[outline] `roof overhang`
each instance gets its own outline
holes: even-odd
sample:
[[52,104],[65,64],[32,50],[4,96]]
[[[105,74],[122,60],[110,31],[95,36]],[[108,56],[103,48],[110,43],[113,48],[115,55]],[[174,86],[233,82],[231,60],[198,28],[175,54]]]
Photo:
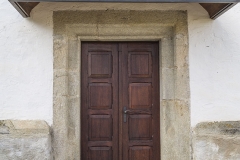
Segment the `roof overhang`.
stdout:
[[215,19],[221,15],[232,7],[239,2],[240,2],[240,0],[9,0],[9,1],[17,10],[23,17],[30,17],[30,14],[31,10],[41,2],[109,2],[113,3],[117,2],[126,3],[173,3],[199,3],[208,13],[211,19]]

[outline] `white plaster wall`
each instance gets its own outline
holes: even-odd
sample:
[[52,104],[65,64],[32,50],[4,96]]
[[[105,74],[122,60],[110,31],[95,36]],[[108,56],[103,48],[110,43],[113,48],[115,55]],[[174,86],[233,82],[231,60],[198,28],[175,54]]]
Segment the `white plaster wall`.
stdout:
[[189,21],[190,49],[190,77],[191,99],[191,123],[193,127],[198,123],[204,121],[231,121],[240,120],[240,73],[240,4],[238,4],[215,21],[207,19],[201,19],[201,18]]
[[24,19],[11,5],[7,0],[1,0],[0,3],[0,119],[39,119],[46,120],[51,126],[52,122],[52,81],[53,67],[52,44],[52,31],[51,18],[47,15],[43,14],[45,20],[39,19]]
[[114,3],[110,4],[103,3],[99,4],[87,3],[41,3],[31,12],[31,18],[25,19],[13,8],[7,0],[0,1],[0,110],[0,119],[39,119],[46,120],[51,126],[52,122],[52,75],[53,71],[52,42],[52,11],[61,10],[88,10],[95,9],[100,10],[113,9],[120,10],[124,9],[133,10],[187,10],[189,15],[188,19],[189,23],[189,48],[191,103],[191,122],[192,126],[204,121],[217,121],[240,120],[240,110],[238,106],[240,103],[240,75],[238,74],[240,70],[240,9],[240,4],[237,5],[218,19],[214,21],[208,18],[207,12],[198,4],[133,4],[129,3],[123,4]]

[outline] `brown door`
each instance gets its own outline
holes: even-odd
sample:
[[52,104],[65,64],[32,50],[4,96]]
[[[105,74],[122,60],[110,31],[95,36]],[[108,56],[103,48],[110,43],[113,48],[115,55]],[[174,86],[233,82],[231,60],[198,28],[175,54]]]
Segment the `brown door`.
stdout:
[[118,43],[96,42],[82,42],[81,83],[81,160],[160,160],[160,144],[159,91],[159,76],[158,42],[122,42]]

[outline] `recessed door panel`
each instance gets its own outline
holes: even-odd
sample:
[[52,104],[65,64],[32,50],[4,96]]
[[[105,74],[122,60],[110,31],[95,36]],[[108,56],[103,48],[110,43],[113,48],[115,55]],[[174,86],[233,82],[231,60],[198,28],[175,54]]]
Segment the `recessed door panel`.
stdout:
[[152,119],[151,115],[144,115],[138,114],[140,115],[135,114],[137,115],[129,115],[129,119],[128,123],[129,127],[129,140],[151,140],[152,138]]
[[112,69],[112,57],[110,52],[89,52],[88,57],[88,65],[89,77],[111,77]]
[[89,118],[89,134],[88,136],[90,141],[111,141],[112,139],[112,130],[113,128],[112,123],[112,119],[111,115],[90,115]]
[[112,148],[110,147],[89,147],[89,149],[88,160],[113,160],[112,153]]
[[148,146],[133,146],[135,147],[130,147],[129,154],[129,160],[152,160],[152,148]]
[[129,86],[129,100],[130,102],[129,107],[132,109],[150,109],[151,107],[151,92],[152,94],[151,87],[152,89],[151,83],[130,83]]
[[89,108],[94,109],[108,109],[112,108],[112,85],[109,83],[93,83],[89,84]]
[[130,52],[128,56],[128,63],[129,67],[128,73],[129,71],[129,77],[151,77],[152,71],[152,65],[151,52]]

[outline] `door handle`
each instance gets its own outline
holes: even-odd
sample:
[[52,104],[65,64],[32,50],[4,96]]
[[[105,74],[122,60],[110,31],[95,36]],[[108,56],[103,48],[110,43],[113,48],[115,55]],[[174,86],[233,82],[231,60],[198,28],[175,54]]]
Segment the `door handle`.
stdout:
[[124,113],[126,114],[128,114],[132,111],[130,110],[125,110]]
[[125,124],[127,121],[127,110],[128,112],[127,107],[123,107],[123,120]]
[[151,111],[149,110],[126,110],[125,108],[124,113],[125,114],[130,114],[128,115],[137,114],[151,114]]
[[146,114],[151,115],[152,114],[150,110],[127,110],[127,107],[124,107],[123,110],[123,120],[125,124],[127,121],[127,114],[131,115],[136,114]]

